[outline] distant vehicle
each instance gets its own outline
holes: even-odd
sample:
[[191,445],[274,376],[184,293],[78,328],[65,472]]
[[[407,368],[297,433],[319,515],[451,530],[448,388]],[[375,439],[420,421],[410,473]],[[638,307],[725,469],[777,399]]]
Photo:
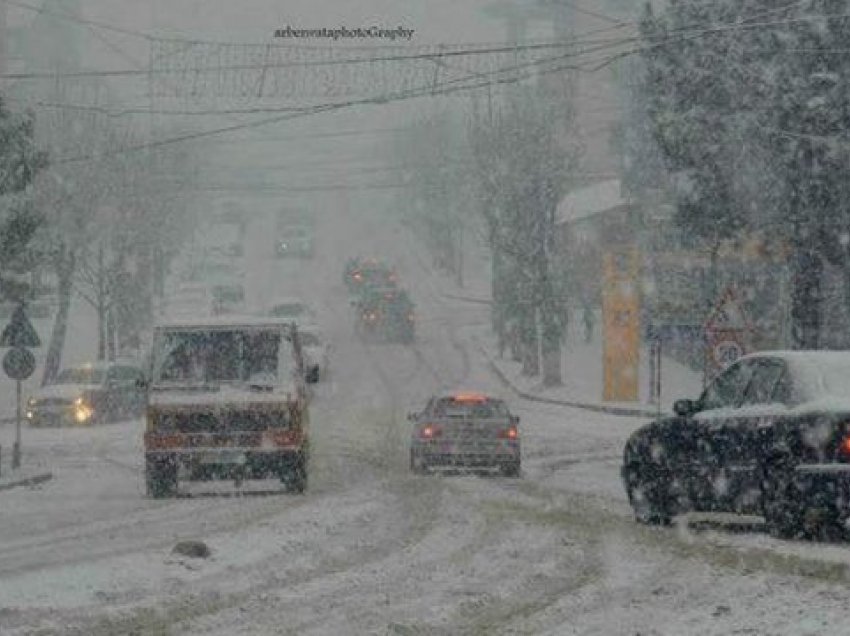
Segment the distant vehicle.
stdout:
[[276,253],[278,257],[296,256],[297,257],[309,258],[314,255],[314,234],[311,227],[300,225],[286,226],[278,229],[275,246]]
[[42,387],[33,392],[26,403],[26,417],[29,425],[35,427],[73,425],[80,426],[124,420],[141,416],[145,407],[144,372],[134,364],[113,362],[92,364],[66,368],[60,371],[53,383]]
[[219,318],[173,321],[156,326],[154,330],[147,416],[147,428],[144,439],[147,493],[154,498],[175,495],[179,480],[233,479],[238,484],[244,479],[279,478],[291,491],[302,492],[306,489],[309,452],[308,428],[309,416],[302,358],[294,329],[272,318]]
[[203,316],[212,314],[213,304],[211,289],[205,283],[181,283],[172,293],[165,297],[162,306],[162,315],[175,317],[182,316]]
[[235,313],[239,313],[244,311],[245,299],[245,291],[241,282],[235,280],[231,281],[224,281],[211,285],[212,309],[212,314],[217,315]]
[[406,291],[395,288],[370,288],[362,293],[360,297],[352,302],[355,309],[356,331],[364,339],[392,342],[410,343],[414,341],[415,331],[415,319],[414,306]]
[[241,257],[245,251],[243,246],[245,229],[244,224],[240,222],[218,222],[208,228],[201,238],[204,256],[208,258],[223,257]]
[[188,268],[187,277],[189,282],[214,283],[223,280],[244,280],[245,272],[242,260],[230,256],[222,255],[211,255],[207,254],[195,260]]
[[373,288],[382,288],[395,287],[398,282],[397,274],[393,268],[377,259],[371,258],[362,259],[358,258],[352,258],[347,262],[343,276],[343,280],[349,291],[354,294]]
[[278,318],[284,321],[292,321],[301,324],[301,323],[310,324],[315,323],[317,317],[315,312],[310,305],[300,298],[296,297],[280,297],[273,300],[267,311],[267,316]]
[[622,473],[625,488],[638,521],[654,524],[666,524],[678,513],[689,511],[720,511],[763,515],[770,533],[782,537],[808,536],[843,528],[850,514],[850,352],[820,351],[768,351],[741,357],[718,376],[696,400],[678,400],[674,405],[675,416],[661,418],[638,429],[629,439],[624,450]]
[[305,375],[306,380],[311,383],[316,383],[325,378],[328,374],[331,347],[317,326],[306,324],[298,324],[298,330],[299,338],[304,357]]
[[409,414],[408,418],[413,424],[410,452],[410,467],[412,471],[423,473],[435,468],[497,469],[507,476],[519,476],[521,468],[521,453],[518,416],[512,415],[504,401],[482,393],[470,392],[455,392],[432,397],[422,412]]

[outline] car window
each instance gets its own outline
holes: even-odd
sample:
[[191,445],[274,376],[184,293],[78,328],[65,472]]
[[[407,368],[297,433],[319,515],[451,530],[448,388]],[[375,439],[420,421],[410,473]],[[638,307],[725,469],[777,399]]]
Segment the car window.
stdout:
[[95,369],[87,367],[81,367],[79,368],[67,368],[61,371],[56,377],[55,384],[88,384],[93,385],[102,383],[104,378],[104,371],[101,369]]
[[723,408],[735,408],[739,406],[753,373],[753,361],[741,361],[734,364],[724,371],[708,386],[700,399],[701,410],[707,410]]
[[742,402],[742,406],[750,405],[765,404],[775,402],[774,394],[777,386],[785,370],[784,365],[781,361],[775,360],[760,360],[754,367],[754,371],[753,376],[747,388]]

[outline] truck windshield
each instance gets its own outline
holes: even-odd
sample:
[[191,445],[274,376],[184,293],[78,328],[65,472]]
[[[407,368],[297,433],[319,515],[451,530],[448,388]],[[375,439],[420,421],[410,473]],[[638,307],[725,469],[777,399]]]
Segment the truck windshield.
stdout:
[[256,377],[262,377],[280,380],[292,369],[287,341],[283,340],[279,331],[260,331],[216,330],[208,331],[189,330],[163,332],[158,340],[154,362],[153,382],[198,384],[245,382]]

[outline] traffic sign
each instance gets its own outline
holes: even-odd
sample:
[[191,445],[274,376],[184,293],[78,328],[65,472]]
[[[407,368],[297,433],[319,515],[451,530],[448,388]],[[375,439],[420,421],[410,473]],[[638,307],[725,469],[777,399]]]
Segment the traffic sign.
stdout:
[[30,377],[35,370],[36,362],[35,357],[31,351],[22,347],[12,347],[5,355],[2,361],[3,369],[7,376],[16,380],[24,380]]
[[733,339],[726,339],[714,344],[712,351],[715,363],[719,368],[724,368],[730,365],[744,354],[744,350],[742,345]]
[[23,305],[19,305],[12,314],[9,324],[4,329],[0,338],[0,347],[39,347],[41,343],[38,335],[25,313]]

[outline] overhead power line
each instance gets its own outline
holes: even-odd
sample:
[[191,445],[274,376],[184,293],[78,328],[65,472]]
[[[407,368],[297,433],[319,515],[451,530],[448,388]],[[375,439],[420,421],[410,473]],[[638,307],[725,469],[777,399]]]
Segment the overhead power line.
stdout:
[[[561,65],[547,69],[534,69],[518,75],[514,74],[507,78],[491,77],[482,79],[476,78],[458,78],[442,82],[437,86],[431,83],[406,91],[375,95],[367,98],[320,104],[306,107],[296,112],[288,112],[278,116],[236,124],[229,126],[194,132],[127,147],[114,151],[97,155],[89,154],[55,160],[54,165],[98,160],[125,153],[202,139],[232,132],[251,129],[302,117],[363,105],[383,104],[426,96],[443,95],[496,85],[514,83],[539,75],[561,72],[575,68],[571,65]],[[494,75],[511,71],[513,67],[498,70]],[[557,61],[560,57],[548,58],[545,62]]]
[[148,40],[154,39],[150,35],[139,31],[124,28],[98,21],[85,19],[70,13],[62,11],[56,11],[37,6],[18,0],[4,0],[6,4],[28,10],[39,14],[51,16],[84,25],[93,26],[101,29]]

